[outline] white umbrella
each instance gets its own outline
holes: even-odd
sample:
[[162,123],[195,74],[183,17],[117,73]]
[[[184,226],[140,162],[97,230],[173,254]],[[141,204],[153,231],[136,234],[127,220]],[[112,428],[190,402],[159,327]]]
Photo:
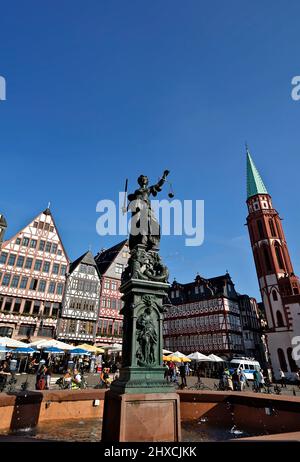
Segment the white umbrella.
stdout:
[[191,360],[202,361],[212,361],[212,360],[209,356],[205,356],[205,355],[199,352],[195,352],[189,355],[188,354],[188,358],[193,359]]
[[177,351],[173,353],[173,355],[179,357],[179,358],[183,358],[188,357],[182,353],[178,351]]
[[224,362],[224,360],[216,355],[212,354],[211,353],[208,357],[212,360],[210,361],[219,362]]
[[25,343],[11,338],[5,337],[0,337],[0,344],[1,346],[5,346],[13,348],[21,347],[28,348],[29,346],[29,345]]
[[174,353],[168,350],[163,349],[163,354],[172,354]]
[[37,340],[33,342],[30,343],[31,348],[32,347],[36,347],[41,344],[45,343],[49,340],[44,339],[42,340]]
[[122,351],[122,344],[115,343],[111,345],[109,345],[101,346],[101,348],[105,350],[118,351]]
[[54,347],[58,348],[62,350],[70,350],[74,349],[74,346],[54,339],[50,339],[52,340],[41,340],[33,342],[30,344],[28,345],[31,347],[35,347],[39,349],[41,349],[47,347]]

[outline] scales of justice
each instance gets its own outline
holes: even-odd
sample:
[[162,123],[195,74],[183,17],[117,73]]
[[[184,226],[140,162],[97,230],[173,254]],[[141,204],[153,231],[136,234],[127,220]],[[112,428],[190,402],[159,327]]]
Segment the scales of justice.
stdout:
[[130,257],[127,266],[122,274],[120,290],[124,304],[121,312],[123,319],[122,365],[119,378],[113,381],[105,396],[102,437],[102,441],[181,441],[179,398],[173,385],[165,380],[162,357],[163,341],[162,325],[163,327],[164,301],[168,294],[169,286],[168,279],[169,273],[159,254],[160,234],[160,227],[151,207],[151,196],[156,197],[166,182],[170,185],[169,198],[174,197],[172,186],[166,179],[170,172],[166,169],[158,182],[149,186],[148,176],[140,175],[137,181],[139,187],[132,193],[128,195],[128,206],[126,200],[128,181],[126,181],[123,211],[131,210],[131,226],[129,238]]

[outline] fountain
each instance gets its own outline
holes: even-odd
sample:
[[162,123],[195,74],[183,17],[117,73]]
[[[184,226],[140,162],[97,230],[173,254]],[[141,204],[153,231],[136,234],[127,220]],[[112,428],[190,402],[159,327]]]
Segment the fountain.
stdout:
[[162,330],[164,307],[163,301],[169,291],[168,270],[159,256],[160,228],[151,208],[150,195],[156,196],[166,181],[169,171],[165,170],[163,176],[155,185],[149,186],[147,176],[141,175],[138,179],[139,189],[128,196],[129,208],[132,212],[131,229],[129,240],[130,258],[127,267],[123,273],[120,290],[123,294],[124,305],[121,312],[123,316],[123,337],[122,366],[119,378],[112,383],[110,389],[105,396],[102,441],[181,441],[179,398],[172,385],[165,381],[162,360]]

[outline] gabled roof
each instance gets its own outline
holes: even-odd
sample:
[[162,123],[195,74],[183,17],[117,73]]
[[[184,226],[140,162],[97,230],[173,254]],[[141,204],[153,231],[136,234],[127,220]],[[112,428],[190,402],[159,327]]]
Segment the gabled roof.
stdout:
[[95,256],[95,260],[97,264],[98,269],[101,275],[105,274],[126,243],[127,239],[122,241],[114,246],[108,249],[104,250],[100,252]]
[[51,212],[49,207],[37,215],[26,225],[20,230],[11,237],[3,242],[2,247],[3,248],[5,247],[12,241],[21,233],[32,223],[38,219],[42,214],[46,215],[50,215],[56,232],[63,250],[65,256],[67,261],[69,262],[70,260],[64,246],[60,235],[57,227],[52,213]]
[[[226,274],[220,276],[209,278],[204,278],[198,275],[194,281],[186,284],[181,284],[176,281],[173,282],[171,289],[179,289],[180,293],[179,299],[183,302],[190,302],[198,300],[205,299],[212,297],[223,296],[228,296],[226,288],[226,282],[232,284],[233,290],[230,295],[231,299],[236,297],[236,292],[234,288],[234,284],[228,271]],[[196,294],[194,288],[199,285],[203,285],[203,291]]]
[[268,192],[258,171],[252,159],[249,151],[247,146],[246,150],[247,154],[247,199],[255,195],[260,194],[268,194]]
[[92,266],[96,268],[97,268],[97,266],[94,258],[91,252],[89,251],[86,252],[73,262],[70,265],[69,273],[71,274],[77,267],[80,263],[81,263]]

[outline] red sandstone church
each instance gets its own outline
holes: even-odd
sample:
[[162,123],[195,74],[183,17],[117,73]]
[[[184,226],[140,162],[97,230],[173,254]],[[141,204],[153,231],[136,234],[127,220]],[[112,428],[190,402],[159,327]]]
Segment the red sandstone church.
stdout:
[[271,198],[247,148],[247,203],[249,214],[247,218],[247,222],[262,299],[264,306],[268,325],[267,340],[273,372],[276,378],[279,378],[279,369],[285,372],[287,377],[292,377],[300,365],[300,361],[296,363],[292,356],[292,338],[300,334],[300,282],[293,269],[280,217],[278,213],[273,207]]

